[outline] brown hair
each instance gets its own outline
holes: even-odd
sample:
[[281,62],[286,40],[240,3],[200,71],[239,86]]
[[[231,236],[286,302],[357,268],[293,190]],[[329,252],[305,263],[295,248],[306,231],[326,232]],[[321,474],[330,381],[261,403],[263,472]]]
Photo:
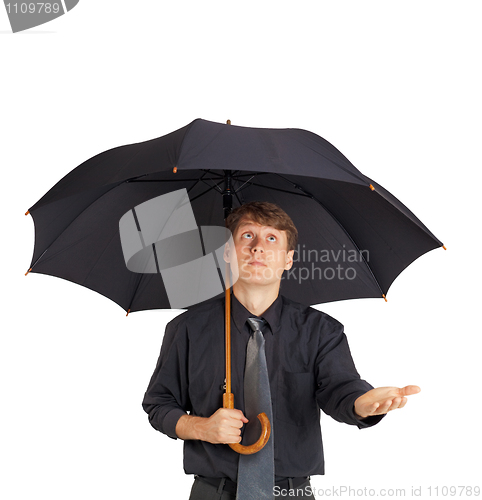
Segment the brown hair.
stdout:
[[298,232],[292,220],[285,211],[275,204],[267,202],[252,201],[236,208],[230,213],[226,220],[226,226],[231,232],[234,235],[241,220],[249,220],[264,226],[271,226],[278,230],[286,232],[288,243],[288,251],[295,249],[298,239]]

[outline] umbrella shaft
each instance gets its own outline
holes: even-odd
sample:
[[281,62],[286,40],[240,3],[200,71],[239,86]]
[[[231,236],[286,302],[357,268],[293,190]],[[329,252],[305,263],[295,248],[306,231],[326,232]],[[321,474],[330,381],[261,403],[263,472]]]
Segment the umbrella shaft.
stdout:
[[232,209],[232,170],[225,170],[224,183],[223,199],[224,219],[226,219],[230,213]]
[[230,330],[231,322],[231,315],[230,310],[231,306],[230,285],[230,267],[228,262],[226,263],[225,294],[225,357],[226,379],[226,389],[225,387],[226,394],[231,394],[231,328]]

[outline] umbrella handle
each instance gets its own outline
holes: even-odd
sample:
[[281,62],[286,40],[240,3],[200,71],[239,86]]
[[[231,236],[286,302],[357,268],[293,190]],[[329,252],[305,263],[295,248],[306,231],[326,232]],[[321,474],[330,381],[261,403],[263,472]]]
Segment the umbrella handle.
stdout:
[[[266,414],[264,412],[257,415],[257,417],[261,424],[261,434],[258,440],[254,443],[248,446],[245,446],[238,443],[229,443],[230,448],[239,454],[248,455],[256,453],[262,449],[265,446],[269,439],[271,431],[271,427],[270,422]],[[233,409],[234,407],[234,395],[231,393],[225,393],[223,396],[223,407]]]

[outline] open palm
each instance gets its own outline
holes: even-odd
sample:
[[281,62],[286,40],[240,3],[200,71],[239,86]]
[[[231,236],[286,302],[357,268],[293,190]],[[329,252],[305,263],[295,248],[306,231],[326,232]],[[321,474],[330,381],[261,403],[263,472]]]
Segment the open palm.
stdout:
[[420,387],[413,385],[409,385],[402,388],[392,387],[384,387],[372,389],[355,400],[355,410],[356,414],[363,418],[370,416],[384,414],[395,409],[403,408],[407,402],[407,396],[419,393],[421,391]]

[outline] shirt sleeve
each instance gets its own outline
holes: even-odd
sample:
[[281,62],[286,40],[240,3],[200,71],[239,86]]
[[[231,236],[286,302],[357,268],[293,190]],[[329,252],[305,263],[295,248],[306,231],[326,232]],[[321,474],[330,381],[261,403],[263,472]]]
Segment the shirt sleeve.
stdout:
[[315,371],[316,375],[316,399],[321,409],[337,421],[357,426],[359,429],[373,426],[382,419],[384,415],[369,417],[361,420],[354,412],[354,403],[357,398],[373,388],[369,383],[361,379],[355,367],[348,344],[343,325],[327,315],[329,319],[321,328]]
[[191,410],[188,387],[188,341],[187,328],[181,314],[167,325],[158,361],[141,405],[148,415],[149,423],[157,430],[177,440],[175,428],[180,417]]

